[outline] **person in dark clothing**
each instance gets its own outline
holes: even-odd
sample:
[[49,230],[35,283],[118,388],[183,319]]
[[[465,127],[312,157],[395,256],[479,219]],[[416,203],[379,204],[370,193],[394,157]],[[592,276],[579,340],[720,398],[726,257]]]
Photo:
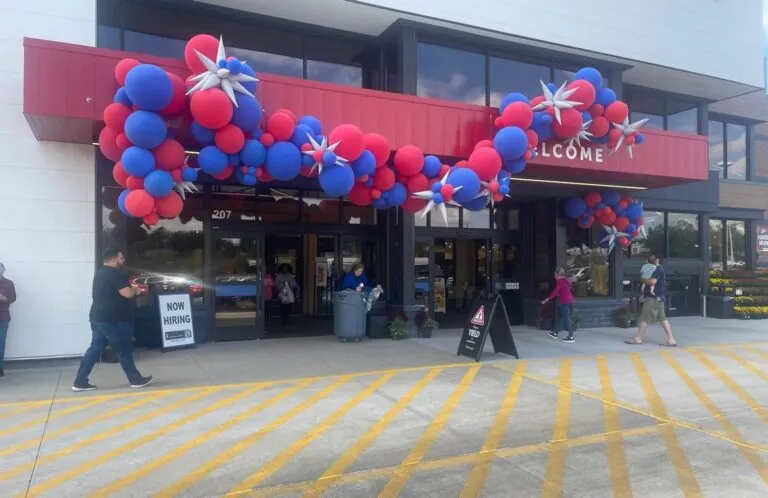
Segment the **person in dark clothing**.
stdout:
[[10,313],[10,305],[16,301],[16,295],[14,283],[10,280],[4,277],[5,271],[4,265],[0,262],[0,377],[4,377],[4,365],[5,349],[7,334],[11,318]]
[[281,326],[283,329],[286,327],[288,318],[293,310],[294,304],[299,290],[297,282],[292,270],[291,265],[284,264],[279,268],[279,272],[275,280],[274,286],[278,293],[278,297],[280,302]]
[[132,343],[133,339],[133,299],[136,295],[136,291],[130,285],[127,277],[122,269],[125,265],[125,258],[119,250],[107,249],[104,253],[102,267],[97,270],[94,277],[92,293],[93,301],[89,316],[92,332],[92,341],[82,360],[72,388],[75,392],[94,390],[97,386],[91,385],[88,378],[94,366],[108,345],[112,347],[116,353],[121,366],[128,379],[131,387],[138,388],[148,386],[153,378],[142,376],[134,364]]
[[353,290],[362,291],[368,284],[368,280],[364,274],[364,266],[361,264],[355,264],[352,269],[352,270],[346,273],[343,278],[340,290]]
[[[650,323],[659,322],[665,333],[666,339],[662,346],[671,347],[678,347],[673,335],[671,326],[665,314],[664,300],[665,296],[665,272],[661,264],[662,262],[659,257],[653,255],[653,263],[657,266],[650,278],[643,279],[644,288],[643,293],[643,303],[639,319],[639,324],[638,329],[635,335],[625,341],[629,345],[638,345],[643,344],[644,336]],[[655,290],[651,292],[652,287],[655,286]]]

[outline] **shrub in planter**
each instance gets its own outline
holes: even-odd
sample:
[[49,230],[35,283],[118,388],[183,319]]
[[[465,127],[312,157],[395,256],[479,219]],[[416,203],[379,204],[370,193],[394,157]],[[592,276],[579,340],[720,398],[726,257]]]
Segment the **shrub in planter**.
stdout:
[[629,328],[637,325],[638,315],[630,310],[629,306],[627,306],[618,309],[615,313],[615,317],[618,325],[624,328]]
[[407,337],[408,327],[407,321],[400,317],[401,316],[397,316],[390,321],[388,328],[389,333],[390,337],[394,340],[399,340],[403,339]]
[[424,338],[431,338],[434,330],[439,328],[439,323],[435,320],[427,316],[423,323],[419,327],[419,337]]

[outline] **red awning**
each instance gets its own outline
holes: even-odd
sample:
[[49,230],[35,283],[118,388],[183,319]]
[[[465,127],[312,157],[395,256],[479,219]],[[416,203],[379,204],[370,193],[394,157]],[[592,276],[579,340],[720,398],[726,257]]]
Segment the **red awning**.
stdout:
[[[492,137],[492,123],[497,114],[495,109],[377,91],[358,89],[261,73],[257,97],[268,112],[287,107],[297,115],[311,114],[320,118],[327,130],[344,123],[356,124],[365,132],[377,132],[387,137],[393,149],[408,144],[416,145],[426,153],[449,158],[467,158],[478,141]],[[186,79],[188,72],[183,61],[140,54],[25,38],[24,114],[38,140],[91,144],[103,126],[102,111],[111,102],[118,87],[113,75],[116,63],[127,56],[158,65]],[[706,137],[644,129],[645,143],[634,148],[634,160],[624,148],[612,156],[606,148],[569,149],[563,145],[545,144],[540,147],[540,155],[532,161],[522,176],[538,179],[618,184],[631,186],[658,187],[708,179],[708,146]],[[185,136],[182,132],[177,138],[184,141]],[[177,123],[183,131],[186,123]]]

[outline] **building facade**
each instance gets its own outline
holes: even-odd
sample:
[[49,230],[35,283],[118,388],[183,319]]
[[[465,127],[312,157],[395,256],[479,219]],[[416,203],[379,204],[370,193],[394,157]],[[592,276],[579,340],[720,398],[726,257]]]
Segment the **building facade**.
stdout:
[[[1,73],[0,184],[0,256],[19,292],[6,351],[9,359],[80,355],[89,342],[90,279],[105,247],[123,248],[131,266],[133,285],[142,292],[137,313],[137,340],[150,325],[155,293],[177,288],[192,294],[198,342],[236,340],[326,331],[332,315],[331,296],[340,275],[356,262],[364,263],[369,278],[385,287],[387,301],[394,305],[424,304],[444,326],[463,323],[465,307],[480,289],[504,292],[514,324],[535,324],[541,299],[551,289],[553,269],[564,266],[576,279],[577,309],[585,327],[610,324],[616,309],[637,292],[640,265],[651,252],[666,258],[669,315],[701,315],[709,269],[768,267],[768,159],[763,150],[768,139],[760,0],[750,0],[738,10],[728,9],[725,2],[650,2],[640,12],[591,0],[579,9],[559,9],[533,1],[485,2],[383,0],[204,1],[79,0],[63,6],[56,2],[12,3],[0,7],[0,36],[9,71]],[[646,119],[647,142],[631,158],[590,145],[573,150],[544,142],[524,174],[511,183],[510,199],[478,212],[451,207],[446,223],[431,214],[422,218],[397,209],[379,211],[324,196],[314,181],[248,187],[202,179],[179,217],[151,228],[120,214],[110,163],[93,145],[103,124],[100,116],[117,88],[112,76],[116,63],[127,55],[184,75],[183,52],[187,40],[200,32],[223,36],[230,54],[249,62],[260,78],[260,99],[268,113],[282,107],[319,116],[329,125],[350,122],[387,136],[393,148],[412,143],[450,163],[467,158],[478,141],[492,137],[492,122],[502,97],[511,91],[540,95],[540,81],[562,84],[580,67],[595,66],[631,111],[630,121]],[[644,201],[647,237],[612,253],[599,247],[599,227],[581,231],[562,212],[564,198],[611,187]],[[282,265],[289,265],[301,288],[287,330],[280,327],[271,280]]]

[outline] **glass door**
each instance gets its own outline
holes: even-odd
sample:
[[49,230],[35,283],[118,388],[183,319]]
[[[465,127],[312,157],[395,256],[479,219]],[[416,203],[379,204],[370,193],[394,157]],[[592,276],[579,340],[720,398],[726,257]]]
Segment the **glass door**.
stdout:
[[259,339],[264,333],[264,292],[271,292],[272,282],[264,279],[263,236],[254,234],[246,236],[229,236],[219,235],[215,238],[213,256],[215,311],[215,324],[213,338],[216,342]]

